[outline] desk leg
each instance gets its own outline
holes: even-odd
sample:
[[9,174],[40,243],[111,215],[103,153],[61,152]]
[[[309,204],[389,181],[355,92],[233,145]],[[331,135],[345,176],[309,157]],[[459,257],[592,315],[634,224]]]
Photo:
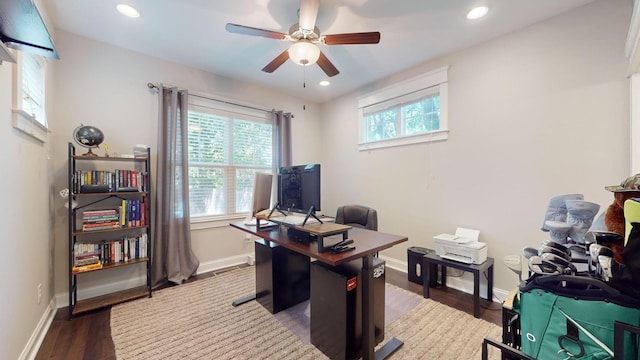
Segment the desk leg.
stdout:
[[[257,286],[256,288],[256,293],[247,296],[239,299],[237,299],[232,302],[232,306],[236,307],[257,299]],[[257,241],[258,240],[254,241],[254,254],[258,255],[258,246],[259,246]],[[256,268],[254,276],[257,280],[258,274],[258,264],[256,263],[255,266]],[[260,260],[256,259],[256,262]]]
[[480,300],[479,287],[480,275],[481,275],[480,271],[475,271],[473,272],[474,280],[474,288],[473,292],[474,302],[474,317],[479,318],[480,316]]
[[232,302],[232,305],[235,307],[251,301],[256,300],[256,294],[254,294],[240,299],[238,299]]
[[374,311],[372,302],[374,294],[373,293],[373,255],[368,255],[363,257],[362,276],[363,281],[362,288],[362,320],[363,352],[362,350],[364,360],[374,359],[375,336],[374,319]]
[[392,354],[403,345],[403,342],[395,338],[393,338],[385,344],[375,353],[375,334],[374,307],[373,303],[374,299],[373,288],[373,255],[369,254],[362,258],[362,278],[363,282],[362,287],[362,347],[362,355],[363,360],[380,360],[385,359]]

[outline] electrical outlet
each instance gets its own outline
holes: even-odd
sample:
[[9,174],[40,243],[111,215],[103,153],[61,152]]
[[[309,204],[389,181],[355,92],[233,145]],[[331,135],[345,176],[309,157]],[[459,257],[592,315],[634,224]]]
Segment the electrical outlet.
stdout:
[[37,304],[40,305],[42,297],[42,285],[40,282],[37,286]]
[[245,236],[245,240],[249,241],[251,240],[251,236],[250,234],[246,234]]

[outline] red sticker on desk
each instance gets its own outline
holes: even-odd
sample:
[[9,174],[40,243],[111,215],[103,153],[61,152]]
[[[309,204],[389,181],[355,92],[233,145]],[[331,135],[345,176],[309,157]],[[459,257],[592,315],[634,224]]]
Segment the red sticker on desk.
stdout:
[[353,277],[353,278],[347,280],[347,291],[350,291],[356,288],[357,282],[357,277]]

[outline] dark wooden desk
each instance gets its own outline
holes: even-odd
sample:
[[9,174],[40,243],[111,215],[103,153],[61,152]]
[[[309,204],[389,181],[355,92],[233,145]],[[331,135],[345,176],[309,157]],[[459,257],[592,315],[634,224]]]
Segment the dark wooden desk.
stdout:
[[[320,252],[315,244],[307,244],[290,239],[284,229],[278,228],[257,230],[255,226],[248,226],[241,222],[229,224],[233,227],[251,234],[255,236],[330,265],[335,266],[357,259],[362,259],[362,276],[363,282],[362,286],[363,306],[362,326],[363,332],[363,360],[383,359],[390,355],[403,344],[400,340],[393,338],[383,346],[375,353],[375,332],[373,300],[373,256],[378,252],[408,240],[407,237],[362,229],[356,228],[349,230],[348,237],[354,240],[354,250],[336,254],[330,252]],[[324,239],[326,246],[331,246],[332,242],[339,242],[342,238],[333,239],[329,237]]]
[[492,302],[493,292],[493,272],[494,258],[488,257],[486,261],[481,264],[468,264],[443,258],[435,254],[435,252],[430,252],[423,257],[423,264],[422,268],[424,272],[423,285],[423,296],[429,299],[429,292],[430,284],[434,284],[438,273],[433,274],[432,265],[441,265],[441,285],[446,288],[446,268],[451,267],[472,273],[474,277],[474,317],[480,318],[480,297],[479,290],[480,274],[487,273],[487,300]]

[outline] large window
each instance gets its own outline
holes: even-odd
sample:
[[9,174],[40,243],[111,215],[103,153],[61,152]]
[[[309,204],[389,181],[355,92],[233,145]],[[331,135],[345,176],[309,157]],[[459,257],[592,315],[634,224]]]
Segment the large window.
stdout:
[[212,101],[204,106],[201,100],[199,106],[190,100],[188,119],[189,189],[191,218],[213,218],[239,215],[250,211],[254,175],[256,171],[271,173],[273,164],[273,128],[269,113],[256,111],[239,107],[234,109],[232,105],[216,104]]
[[360,137],[359,148],[363,150],[447,139],[447,82],[446,69],[440,69],[384,89],[359,99],[360,123]]

